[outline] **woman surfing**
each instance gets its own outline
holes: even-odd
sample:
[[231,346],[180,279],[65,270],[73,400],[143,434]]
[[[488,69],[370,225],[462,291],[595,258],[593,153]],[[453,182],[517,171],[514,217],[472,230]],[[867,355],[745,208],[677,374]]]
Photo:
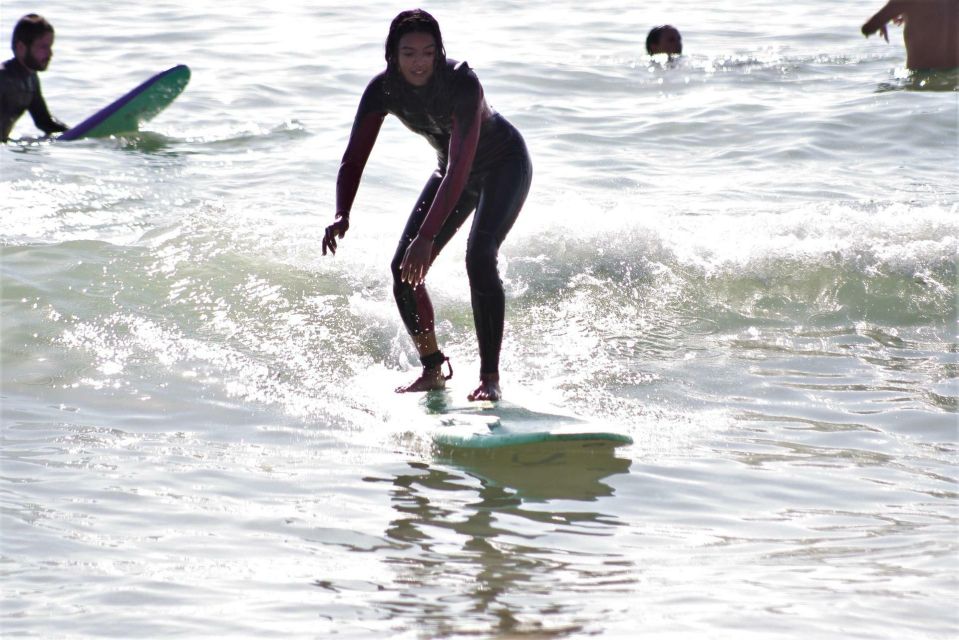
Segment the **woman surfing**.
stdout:
[[[467,396],[469,400],[500,400],[499,361],[505,314],[505,296],[497,265],[498,250],[518,216],[531,184],[532,166],[524,141],[517,129],[487,104],[480,81],[466,63],[447,60],[438,22],[424,10],[401,11],[392,22],[385,44],[386,69],[369,82],[360,100],[347,147],[337,175],[335,221],[327,227],[322,244],[323,253],[334,252],[349,228],[350,213],[363,171],[387,113],[396,116],[410,130],[424,137],[437,152],[438,164],[424,186],[404,228],[391,265],[394,295],[401,317],[415,344],[424,369],[416,380],[395,390],[400,393],[443,389],[453,370],[437,343],[433,307],[424,282],[432,262],[473,212],[467,244],[466,263],[480,359],[479,386]],[[443,374],[442,364],[448,365],[449,374]]]

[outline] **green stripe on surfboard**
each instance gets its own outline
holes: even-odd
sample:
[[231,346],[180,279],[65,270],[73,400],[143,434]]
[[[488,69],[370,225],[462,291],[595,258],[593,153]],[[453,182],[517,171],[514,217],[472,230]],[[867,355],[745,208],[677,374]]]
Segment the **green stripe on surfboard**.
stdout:
[[603,447],[612,448],[633,444],[632,438],[622,434],[603,432],[577,432],[569,433],[537,432],[523,433],[509,431],[467,434],[445,433],[441,429],[432,435],[433,443],[441,447],[464,449],[490,449],[548,443],[575,443],[584,447]]

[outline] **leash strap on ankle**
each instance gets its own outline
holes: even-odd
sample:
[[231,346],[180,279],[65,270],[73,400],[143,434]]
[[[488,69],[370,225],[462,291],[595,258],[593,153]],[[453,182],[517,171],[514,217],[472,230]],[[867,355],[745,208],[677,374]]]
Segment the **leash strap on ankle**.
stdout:
[[445,362],[450,373],[443,378],[446,380],[452,379],[453,371],[449,358],[439,350],[434,353],[427,356],[421,356],[420,360],[425,370],[426,369],[441,367]]

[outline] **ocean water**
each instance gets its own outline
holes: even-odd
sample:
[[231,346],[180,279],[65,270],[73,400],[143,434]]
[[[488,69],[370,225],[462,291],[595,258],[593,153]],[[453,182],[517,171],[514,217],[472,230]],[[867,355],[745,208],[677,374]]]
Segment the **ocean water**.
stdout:
[[[899,27],[891,27],[891,44],[858,33],[880,2],[659,2],[635,7],[613,2],[435,2],[449,55],[475,67],[491,103],[524,133],[536,167],[531,195],[500,256],[508,307],[502,371],[506,399],[543,401],[632,436],[634,445],[597,455],[454,457],[431,448],[425,399],[397,397],[390,389],[416,375],[416,358],[393,306],[388,264],[409,210],[435,162],[429,146],[390,118],[380,134],[354,207],[353,226],[334,257],[319,254],[323,228],[332,221],[335,175],[361,90],[382,63],[382,46],[396,3],[255,2],[47,3],[42,7],[14,0],[3,3],[0,32],[8,35],[20,14],[40,10],[57,28],[55,58],[41,78],[51,112],[73,124],[161,69],[188,63],[194,73],[184,95],[134,137],[57,144],[41,141],[26,115],[0,153],[0,507],[0,634],[5,638],[585,638],[955,638],[959,633],[957,254],[959,231],[959,78],[954,72],[908,74]],[[460,233],[429,273],[442,344],[457,368],[451,395],[465,393],[478,371]],[[665,21],[680,27],[687,53],[677,61],[652,60],[642,52],[647,30]]]

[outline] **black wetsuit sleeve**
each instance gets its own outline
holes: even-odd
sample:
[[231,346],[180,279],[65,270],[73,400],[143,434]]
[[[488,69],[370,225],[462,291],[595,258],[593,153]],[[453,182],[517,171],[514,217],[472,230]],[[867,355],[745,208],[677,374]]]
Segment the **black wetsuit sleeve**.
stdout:
[[342,158],[336,181],[336,215],[343,217],[349,216],[365,166],[373,147],[387,112],[384,102],[381,76],[377,76],[368,85],[360,101],[354,121],[347,147]]
[[459,200],[471,171],[478,144],[485,104],[483,91],[478,79],[464,64],[463,68],[457,69],[454,80],[456,97],[453,109],[447,168],[441,184],[420,229],[420,233],[429,238],[435,238],[439,231]]
[[28,110],[36,126],[47,134],[66,131],[69,127],[52,116],[49,111],[39,85],[38,84],[32,100],[28,108]]

